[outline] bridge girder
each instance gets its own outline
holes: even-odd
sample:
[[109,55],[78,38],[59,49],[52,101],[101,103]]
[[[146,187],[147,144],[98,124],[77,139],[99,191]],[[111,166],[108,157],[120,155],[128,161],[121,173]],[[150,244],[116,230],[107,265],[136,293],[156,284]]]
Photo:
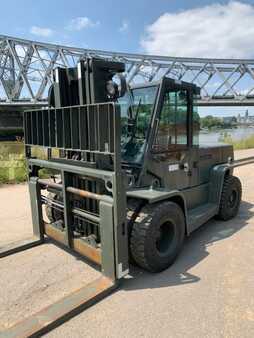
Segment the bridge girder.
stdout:
[[124,62],[126,66],[126,78],[129,83],[150,82],[154,80],[158,80],[165,75],[176,79],[195,83],[201,87],[201,96],[197,103],[202,106],[213,106],[254,105],[254,59],[220,59],[198,58],[174,57],[147,55],[141,54],[121,53],[64,46],[16,38],[0,35],[0,104],[30,102],[34,104],[46,101],[48,88],[52,81],[51,75],[54,68],[75,66],[79,59],[89,56],[95,56]]

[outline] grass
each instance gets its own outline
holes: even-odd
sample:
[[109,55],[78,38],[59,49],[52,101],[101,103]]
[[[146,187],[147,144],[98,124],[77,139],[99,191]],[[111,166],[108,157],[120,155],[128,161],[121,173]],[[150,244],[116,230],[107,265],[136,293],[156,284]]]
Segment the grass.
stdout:
[[[25,159],[19,161],[19,165],[18,167],[14,164],[10,163],[7,168],[0,168],[0,184],[6,184],[4,183],[13,184],[21,183],[27,181],[28,173]],[[39,171],[39,177],[42,178],[49,178],[53,175],[55,175],[59,173],[45,168]]]
[[24,155],[24,145],[20,142],[0,142],[0,183],[17,183],[24,182],[27,176],[26,163]]
[[[0,142],[0,184],[9,183],[21,183],[27,181],[27,170],[26,161],[24,153],[24,146],[22,142]],[[39,176],[42,178],[48,178],[55,174],[55,172],[50,171],[47,169],[41,169],[39,172]],[[33,155],[38,156],[43,159],[45,156],[44,152],[40,148],[35,149]]]
[[219,142],[221,142],[229,144],[233,146],[234,148],[234,150],[238,150],[254,148],[254,135],[249,136],[240,140],[233,140],[232,136],[230,134],[226,133],[224,135],[219,138]]
[[[24,162],[20,167],[11,166],[11,165],[7,168],[0,168],[0,184],[7,183],[18,183],[25,182],[27,178],[27,171],[25,161]],[[11,175],[10,173],[11,171]]]

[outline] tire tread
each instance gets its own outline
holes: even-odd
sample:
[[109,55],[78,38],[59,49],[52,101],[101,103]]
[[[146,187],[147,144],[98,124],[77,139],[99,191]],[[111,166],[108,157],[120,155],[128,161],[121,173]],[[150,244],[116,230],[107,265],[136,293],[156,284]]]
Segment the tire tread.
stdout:
[[229,188],[233,185],[237,185],[238,189],[239,197],[239,201],[241,201],[242,191],[242,186],[240,181],[238,177],[231,175],[229,175],[225,177],[222,191],[221,196],[219,211],[217,217],[218,218],[225,221],[230,219],[236,216],[236,213],[237,215],[239,204],[238,206],[235,210],[233,214],[230,216],[228,216],[227,212],[227,208],[226,204],[227,200],[227,195]]
[[[148,235],[149,228],[152,220],[156,214],[160,214],[164,209],[169,207],[169,205],[175,205],[173,206],[179,209],[182,214],[182,209],[175,203],[166,201],[168,202],[159,203],[154,205],[147,204],[143,207],[138,217],[134,223],[133,226],[130,239],[130,246],[131,254],[134,260],[138,265],[146,270],[150,271],[155,272],[155,270],[149,263],[146,258],[145,251],[145,242]],[[140,216],[142,219],[141,221],[139,220]]]

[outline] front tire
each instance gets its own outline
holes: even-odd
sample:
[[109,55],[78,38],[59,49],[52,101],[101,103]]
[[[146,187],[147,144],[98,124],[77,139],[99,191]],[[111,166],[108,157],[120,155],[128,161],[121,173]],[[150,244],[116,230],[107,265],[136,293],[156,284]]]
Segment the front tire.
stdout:
[[239,208],[241,200],[242,194],[242,186],[240,181],[239,178],[231,175],[229,175],[225,177],[225,178],[222,191],[219,212],[217,218],[225,221],[229,220],[233,218],[237,215]]
[[182,209],[176,203],[170,202],[162,202],[164,203],[153,205],[146,205],[141,211],[134,224],[131,232],[130,245],[131,254],[136,263],[141,267],[152,272],[159,272],[165,270],[174,262],[182,247],[185,236],[185,219]]

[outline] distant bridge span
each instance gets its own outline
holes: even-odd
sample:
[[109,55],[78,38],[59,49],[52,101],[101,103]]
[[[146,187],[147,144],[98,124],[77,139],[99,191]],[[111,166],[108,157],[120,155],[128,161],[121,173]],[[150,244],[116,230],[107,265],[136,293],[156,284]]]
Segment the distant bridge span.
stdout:
[[196,83],[201,89],[201,96],[197,103],[201,106],[247,106],[254,105],[254,59],[224,59],[194,58],[159,56],[105,51],[63,46],[0,35],[0,110],[8,106],[18,106],[41,105],[46,104],[48,89],[52,81],[51,77],[52,69],[59,66],[64,67],[74,66],[81,57],[94,56],[125,62],[126,66],[126,78],[129,83],[149,82],[160,79],[164,75],[180,80]]

